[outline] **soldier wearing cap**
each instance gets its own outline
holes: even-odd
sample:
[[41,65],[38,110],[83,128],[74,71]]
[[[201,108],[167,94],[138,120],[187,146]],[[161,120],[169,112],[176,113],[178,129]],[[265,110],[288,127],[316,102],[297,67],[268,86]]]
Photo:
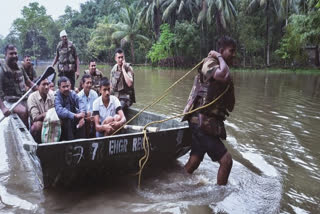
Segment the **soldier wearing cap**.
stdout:
[[56,55],[52,65],[53,67],[58,61],[58,68],[59,76],[65,76],[69,79],[71,84],[71,88],[74,89],[75,81],[75,74],[77,79],[79,76],[79,61],[75,47],[71,41],[68,41],[67,34],[65,30],[61,30],[60,35],[61,41],[58,43],[56,51]]

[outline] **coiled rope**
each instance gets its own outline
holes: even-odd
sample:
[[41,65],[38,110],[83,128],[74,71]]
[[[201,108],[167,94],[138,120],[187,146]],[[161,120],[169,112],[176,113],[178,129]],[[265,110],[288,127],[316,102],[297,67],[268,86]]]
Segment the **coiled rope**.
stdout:
[[[140,190],[142,172],[149,158],[150,152],[150,144],[148,140],[146,128],[151,125],[153,124],[165,122],[170,120],[190,114],[194,113],[194,112],[208,107],[213,104],[223,96],[228,90],[230,86],[229,84],[226,88],[219,96],[209,103],[205,105],[192,110],[188,112],[176,115],[172,117],[157,121],[153,121],[145,125],[143,129],[144,138],[143,139],[143,148],[145,153],[143,157],[140,158],[139,163],[139,171],[135,174],[138,175],[138,187]],[[128,124],[136,118],[143,112],[147,109],[153,106],[159,102],[165,97],[167,96],[170,90],[174,87],[194,70],[200,66],[204,61],[204,59],[200,62],[185,74],[181,77],[168,88],[166,89],[162,95],[157,98],[151,103],[142,109],[135,115],[123,125],[115,131],[112,135],[114,135],[121,130],[124,126]]]
[[203,63],[204,59],[202,61],[195,66],[180,78],[168,88],[166,89],[162,95],[157,98],[151,103],[145,107],[141,110],[129,120],[122,126],[113,133],[112,135],[114,135],[119,131],[126,125],[130,123],[130,122],[136,118],[143,112],[147,109],[153,106],[159,102],[166,96],[167,96],[170,90],[174,87],[182,80],[187,76],[195,69],[201,65]]
[[180,114],[173,116],[172,117],[157,121],[153,121],[145,125],[143,129],[144,138],[143,139],[143,146],[145,153],[145,154],[139,161],[139,168],[140,168],[137,174],[139,176],[138,181],[138,188],[140,188],[142,172],[144,167],[148,160],[150,151],[150,146],[147,135],[147,131],[146,128],[151,125],[153,124],[160,123],[180,117],[191,114],[199,110],[204,109],[208,107],[216,102],[227,92],[230,87],[228,84],[226,88],[219,96],[209,103],[203,106],[201,106],[188,112]]

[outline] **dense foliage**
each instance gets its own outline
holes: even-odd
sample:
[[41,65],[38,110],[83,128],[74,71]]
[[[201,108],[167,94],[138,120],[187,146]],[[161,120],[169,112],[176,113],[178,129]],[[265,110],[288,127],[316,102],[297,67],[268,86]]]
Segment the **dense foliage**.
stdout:
[[127,61],[135,63],[149,63],[168,66],[188,66],[206,56],[209,50],[216,48],[217,39],[223,35],[229,35],[237,41],[238,47],[238,66],[294,66],[319,65],[320,21],[320,0],[302,0],[298,1],[282,0],[243,0],[239,1],[231,0],[92,0],[80,5],[80,11],[76,11],[69,7],[65,7],[65,13],[55,21],[47,14],[46,9],[37,2],[24,6],[21,12],[22,17],[15,20],[12,25],[11,31],[6,37],[0,36],[0,49],[9,43],[15,44],[23,56],[27,54],[37,59],[52,60],[55,53],[56,46],[60,39],[58,34],[63,28],[67,31],[69,39],[76,45],[81,61],[86,62],[93,58],[100,62],[113,62],[113,52],[117,47],[121,47],[126,51]]

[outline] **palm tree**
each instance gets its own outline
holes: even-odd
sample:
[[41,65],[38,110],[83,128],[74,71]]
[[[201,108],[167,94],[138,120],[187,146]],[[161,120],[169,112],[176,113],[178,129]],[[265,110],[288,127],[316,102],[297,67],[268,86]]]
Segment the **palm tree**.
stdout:
[[283,10],[282,14],[284,14],[285,18],[285,26],[287,26],[288,22],[289,15],[290,11],[293,11],[295,13],[299,13],[299,6],[300,2],[303,2],[300,0],[281,0],[281,9]]
[[165,21],[173,20],[171,21],[174,25],[176,19],[178,15],[185,15],[185,17],[189,20],[195,17],[196,13],[199,12],[199,8],[195,0],[165,0],[162,4],[163,14],[162,19]]
[[121,41],[121,46],[126,45],[124,44],[129,43],[131,52],[132,62],[135,63],[134,46],[134,41],[139,40],[149,41],[149,39],[143,35],[139,33],[140,29],[140,24],[139,19],[137,15],[136,16],[137,12],[136,6],[135,8],[133,4],[129,7],[123,8],[120,9],[119,17],[121,21],[116,24],[111,25],[115,30],[115,31],[112,35],[112,39],[119,40]]
[[224,34],[227,29],[227,25],[232,22],[236,20],[237,12],[235,8],[235,4],[234,0],[197,0],[198,5],[202,8],[199,14],[197,19],[198,23],[202,22],[206,20],[210,25],[214,19],[215,20],[218,34]]
[[151,25],[155,33],[156,40],[157,39],[158,39],[160,35],[160,26],[162,23],[161,19],[162,15],[161,5],[164,0],[141,0],[139,3],[139,7],[142,7],[142,9],[140,13],[140,18],[138,18],[144,22],[144,23],[149,24]]
[[266,55],[265,62],[268,67],[270,64],[270,43],[269,45],[270,18],[272,13],[279,17],[281,17],[281,2],[278,0],[253,0],[249,5],[247,9],[248,12],[250,13],[257,10],[261,8],[265,10],[266,18],[266,24],[265,43],[265,47]]

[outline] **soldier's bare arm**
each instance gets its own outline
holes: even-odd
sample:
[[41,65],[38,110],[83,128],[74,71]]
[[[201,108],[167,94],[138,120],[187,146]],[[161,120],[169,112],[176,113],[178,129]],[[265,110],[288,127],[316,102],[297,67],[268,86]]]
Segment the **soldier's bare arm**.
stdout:
[[122,65],[122,72],[127,85],[129,86],[127,87],[131,87],[133,84],[133,72],[131,67],[129,65],[127,69],[128,69],[128,73],[125,68],[126,65],[125,60]]
[[219,81],[226,82],[229,78],[229,68],[227,64],[220,53],[216,51],[212,50],[213,51],[210,51],[208,55],[209,57],[213,57],[217,59],[218,59],[219,63],[219,68],[213,74],[213,78]]
[[79,59],[80,58],[76,57],[76,70],[75,75],[76,73],[76,79],[78,79],[80,75],[79,70]]
[[59,58],[59,52],[57,49],[56,54],[56,55],[52,64],[52,67],[54,67],[57,62]]

